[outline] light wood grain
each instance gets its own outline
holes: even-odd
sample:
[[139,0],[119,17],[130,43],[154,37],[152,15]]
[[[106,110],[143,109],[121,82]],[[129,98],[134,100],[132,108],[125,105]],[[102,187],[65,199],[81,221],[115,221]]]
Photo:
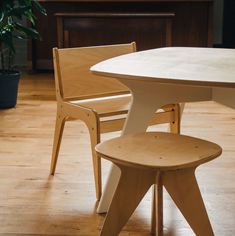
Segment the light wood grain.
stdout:
[[[69,48],[63,49],[53,48],[55,81],[57,104],[57,118],[55,127],[53,148],[51,162],[51,174],[54,175],[56,168],[65,122],[69,120],[80,120],[84,122],[89,130],[91,143],[92,156],[94,172],[94,177],[96,185],[96,192],[97,200],[100,199],[102,191],[101,166],[101,162],[94,149],[95,145],[100,142],[100,133],[117,131],[123,128],[126,117],[119,119],[114,116],[126,115],[130,107],[132,98],[129,89],[116,80],[112,80],[91,74],[89,67],[105,59],[136,51],[136,46],[134,42],[129,44],[111,45],[91,47]],[[164,107],[162,112],[156,115],[151,119],[150,124],[165,123],[170,123],[172,132],[179,132],[180,120],[178,105],[171,104]],[[104,120],[101,118],[107,118]]]
[[98,201],[100,199],[102,190],[101,169],[101,162],[94,149],[95,145],[100,142],[100,123],[99,116],[107,116],[127,113],[128,109],[129,100],[126,99],[126,96],[117,98],[104,99],[92,101],[82,101],[81,103],[71,102],[73,100],[88,98],[102,97],[113,94],[125,93],[129,93],[128,89],[118,81],[107,81],[107,78],[98,78],[89,71],[90,66],[100,61],[119,55],[135,51],[135,43],[128,44],[94,47],[60,49],[54,48],[53,51],[57,105],[57,117],[54,136],[54,140],[51,163],[51,174],[54,175],[56,167],[63,131],[65,121],[71,119],[82,120],[86,125],[89,131],[90,135],[94,175],[96,186],[96,196]]
[[77,99],[103,96],[112,94],[123,93],[129,93],[129,89],[116,80],[109,80],[100,76],[99,79],[88,70],[93,65],[101,61],[117,56],[129,53],[135,51],[135,45],[133,42],[132,44],[128,44],[108,46],[103,46],[79,48],[69,48],[56,50],[59,65],[60,69],[58,76],[61,93],[63,99]]
[[115,162],[125,163],[125,165],[144,168],[167,170],[185,168],[196,166],[211,160],[220,155],[222,151],[219,145],[203,140],[188,136],[162,132],[149,132],[145,133],[139,133],[127,135],[109,140],[97,145],[95,150],[105,158]]
[[162,211],[163,206],[162,201],[162,186],[164,186],[192,228],[196,235],[201,236],[212,236],[214,235],[203,201],[194,173],[196,167],[209,161],[221,155],[222,151],[221,147],[214,143],[204,140],[188,136],[163,132],[144,132],[146,133],[129,134],[100,143],[96,146],[96,150],[100,156],[113,162],[121,169],[121,176],[112,199],[100,236],[118,235],[148,190],[151,185],[157,185],[156,192],[157,196],[153,195],[157,200],[157,204],[153,204],[154,208],[157,207],[157,216],[153,209],[153,215],[151,232],[155,233],[154,227],[156,226],[155,221],[157,218],[157,236],[163,236]]
[[153,195],[152,206],[151,225],[151,234],[154,235],[162,235],[163,233],[163,191],[162,178],[159,172],[156,177],[155,183],[158,183],[153,185],[153,191],[152,189]]
[[190,225],[197,236],[212,236],[214,235],[204,204],[197,181],[194,174],[195,170],[194,168],[185,169],[180,171],[179,170],[166,172],[163,175],[163,184],[170,195],[186,219]]
[[100,236],[111,236],[109,235],[117,236],[140,202],[148,190],[155,180],[155,176],[154,172],[149,171],[140,169],[136,169],[122,166],[121,170],[122,174],[110,206],[103,226],[101,231]]
[[234,76],[235,72],[235,49],[201,48],[171,47],[165,48],[155,49],[139,52],[133,54],[122,56],[106,61],[100,63],[92,67],[91,72],[104,76],[109,76],[109,77],[130,79],[149,80],[151,79],[156,82],[178,84],[206,86],[235,87],[235,80]]
[[[122,134],[129,134],[146,131],[150,118],[163,104],[213,100],[213,87],[217,86],[221,88],[223,87],[230,88],[235,87],[235,78],[234,80],[235,68],[234,60],[235,58],[235,49],[191,48],[170,47],[150,50],[124,55],[104,61],[93,66],[91,70],[94,74],[116,78],[130,89],[133,96],[133,100],[125,127]],[[107,202],[111,202],[111,190],[116,189],[108,186],[116,186],[115,181],[108,181],[101,201],[100,205],[107,209]],[[112,168],[109,179],[115,180],[120,174],[117,169]],[[232,90],[232,98],[227,100],[232,101],[235,94]],[[104,203],[103,199],[107,201]]]
[[[89,137],[88,131],[81,121],[73,122],[66,122],[57,173],[54,177],[49,177],[49,169],[55,120],[56,105],[53,75],[43,74],[24,75],[20,82],[18,105],[16,109],[0,110],[0,236],[42,236],[46,235],[81,236],[98,236],[104,220],[104,215],[95,214],[96,202]],[[224,150],[221,157],[197,169],[196,175],[212,226],[216,236],[235,236],[235,199],[234,195],[235,191],[234,179],[235,173],[235,149],[234,145],[235,123],[235,111],[231,109],[212,102],[187,103],[182,119],[182,133],[206,139],[221,144]],[[122,236],[149,236],[151,219],[151,207],[152,193],[150,190],[119,235]],[[164,191],[164,236],[195,236],[190,227],[172,202],[168,194]],[[116,137],[119,133],[107,133],[101,136],[103,141]],[[108,163],[103,161],[103,175],[106,179],[109,167]],[[148,129],[162,131],[166,129],[165,125],[158,125]]]

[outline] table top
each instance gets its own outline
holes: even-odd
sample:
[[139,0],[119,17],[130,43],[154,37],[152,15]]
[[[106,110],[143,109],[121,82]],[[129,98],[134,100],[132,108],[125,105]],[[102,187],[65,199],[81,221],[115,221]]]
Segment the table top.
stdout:
[[235,49],[205,48],[181,47],[167,47],[165,48],[153,49],[124,55],[101,62],[90,68],[92,72],[99,75],[117,78],[132,79],[155,81],[161,83],[181,84],[201,86],[224,87],[228,87],[235,88]]

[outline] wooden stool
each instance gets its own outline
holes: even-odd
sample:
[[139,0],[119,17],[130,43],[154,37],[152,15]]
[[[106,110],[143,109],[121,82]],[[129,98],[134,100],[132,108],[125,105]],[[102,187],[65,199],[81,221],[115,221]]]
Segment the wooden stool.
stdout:
[[97,153],[104,158],[110,160],[121,169],[121,176],[116,190],[110,206],[100,235],[103,236],[117,236],[126,223],[152,184],[157,184],[157,192],[156,196],[158,201],[156,206],[157,222],[157,232],[159,236],[163,235],[162,212],[162,186],[164,186],[182,213],[197,236],[210,236],[214,235],[195,176],[195,171],[196,167],[217,157],[222,153],[221,147],[214,143],[199,139],[187,136],[169,133],[155,132],[142,133],[126,135],[106,141],[96,146]]

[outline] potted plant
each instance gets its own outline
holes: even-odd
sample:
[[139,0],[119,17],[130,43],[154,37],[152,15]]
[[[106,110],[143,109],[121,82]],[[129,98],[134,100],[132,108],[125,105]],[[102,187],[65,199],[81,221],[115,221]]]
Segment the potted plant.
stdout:
[[[37,0],[1,0],[0,3],[0,108],[10,108],[16,106],[18,88],[18,84],[20,76],[20,72],[14,68],[14,57],[16,53],[14,42],[15,38],[24,40],[29,38],[36,39],[40,39],[40,35],[35,28],[35,24],[36,18],[33,12],[33,9],[45,15],[46,15],[46,11],[40,4]],[[21,24],[24,19],[28,20],[27,25]]]

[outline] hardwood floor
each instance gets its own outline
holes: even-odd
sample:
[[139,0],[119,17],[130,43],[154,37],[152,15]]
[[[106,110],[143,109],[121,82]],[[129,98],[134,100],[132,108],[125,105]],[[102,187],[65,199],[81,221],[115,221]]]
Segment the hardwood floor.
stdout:
[[[55,176],[49,176],[49,171],[54,129],[56,107],[53,77],[46,74],[24,75],[20,85],[18,104],[16,109],[0,110],[0,236],[38,236],[42,235],[85,236],[93,236],[98,235],[105,216],[95,213],[96,204],[91,155],[87,130],[82,122],[71,122],[66,126]],[[187,104],[182,122],[182,133],[207,139],[216,142],[222,146],[224,150],[221,157],[199,168],[197,172],[198,179],[210,219],[216,236],[235,236],[235,110],[212,102],[200,102],[202,103]],[[120,235],[125,236],[145,236],[150,235],[151,192],[149,192],[144,199]],[[164,230],[166,236],[191,236],[193,233],[171,200],[168,194],[164,191]],[[107,176],[109,163],[103,160],[103,172],[104,180]],[[120,133],[104,134],[103,139],[107,139]],[[165,130],[165,125],[154,127],[154,130]]]

